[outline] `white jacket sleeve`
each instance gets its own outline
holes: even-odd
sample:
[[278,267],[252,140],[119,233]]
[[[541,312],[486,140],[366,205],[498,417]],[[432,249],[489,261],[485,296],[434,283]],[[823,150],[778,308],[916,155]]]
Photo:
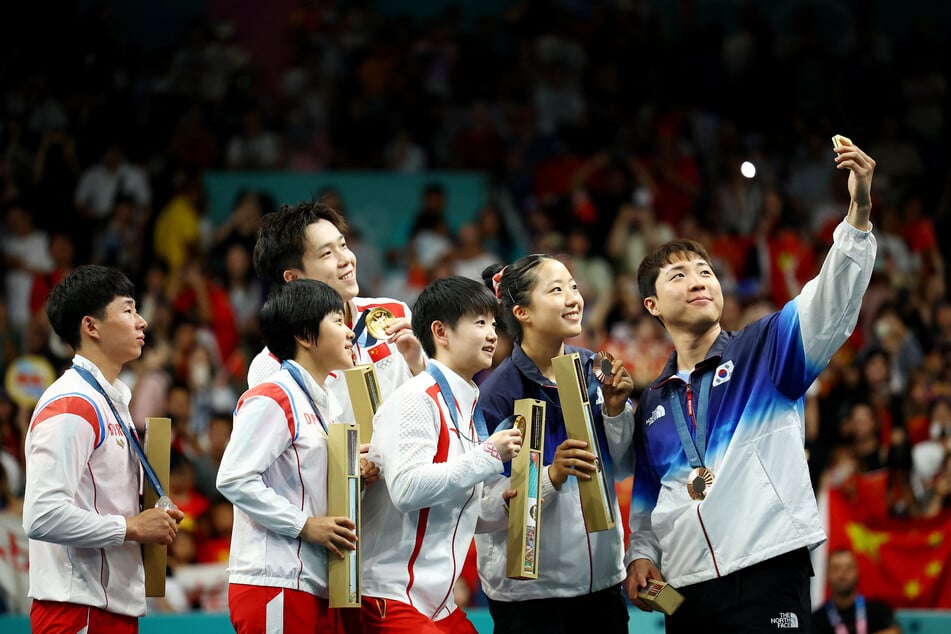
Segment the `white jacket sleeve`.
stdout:
[[605,433],[608,444],[608,450],[614,466],[614,476],[616,480],[622,480],[634,474],[636,463],[636,458],[633,440],[634,422],[633,408],[627,403],[623,411],[615,417],[603,415]]
[[501,474],[491,478],[484,483],[480,503],[480,512],[475,531],[477,533],[488,533],[507,528],[508,524],[508,515],[503,497],[503,492],[512,486],[510,478]]
[[274,401],[266,396],[254,396],[246,400],[235,415],[233,431],[219,467],[216,485],[221,493],[256,522],[276,533],[290,537],[298,537],[308,517],[301,509],[294,506],[265,483],[263,474],[292,443],[287,425],[272,422],[285,420],[284,410]]
[[401,512],[408,512],[437,505],[450,500],[459,492],[470,488],[502,470],[502,463],[489,440],[461,455],[451,456],[446,463],[432,463],[437,452],[441,421],[436,403],[427,395],[420,393],[404,394],[394,408],[381,408],[374,420],[374,434],[371,444],[370,459],[379,464],[394,507]]
[[66,413],[36,426],[31,430],[26,459],[26,486],[24,498],[23,525],[27,536],[32,539],[83,548],[101,548],[118,546],[124,543],[126,532],[126,519],[119,515],[104,515],[75,506],[75,499],[80,480],[95,447],[95,433],[84,418]]
[[836,228],[833,235],[834,243],[823,263],[818,276],[804,286],[799,296],[798,307],[802,341],[807,359],[824,366],[851,334],[857,321],[863,298],[872,274],[877,248],[875,236],[870,232],[862,231],[843,221]]

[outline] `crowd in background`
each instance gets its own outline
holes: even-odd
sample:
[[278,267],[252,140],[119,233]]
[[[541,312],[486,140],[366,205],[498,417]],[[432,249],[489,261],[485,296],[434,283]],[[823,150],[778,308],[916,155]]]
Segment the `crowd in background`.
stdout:
[[[919,21],[897,37],[877,29],[873,3],[854,2],[848,27],[830,38],[820,9],[806,2],[780,31],[754,2],[743,3],[734,27],[698,19],[696,2],[679,2],[675,21],[664,20],[650,2],[516,2],[504,13],[468,20],[458,6],[424,19],[383,17],[370,3],[308,0],[285,16],[291,61],[271,87],[230,21],[195,21],[176,47],[147,55],[124,36],[107,4],[95,4],[44,25],[58,46],[8,47],[0,71],[0,192],[3,293],[0,304],[0,372],[25,353],[43,356],[59,373],[71,355],[50,331],[43,312],[46,293],[73,265],[92,262],[119,267],[136,282],[138,309],[149,323],[145,353],[122,377],[133,387],[133,418],[169,415],[175,427],[170,494],[189,517],[169,554],[171,567],[226,562],[232,509],[215,489],[214,475],[230,433],[232,409],[246,385],[247,363],[261,347],[255,316],[268,291],[250,264],[259,219],[285,202],[250,187],[237,198],[227,219],[213,224],[208,215],[202,176],[209,170],[389,170],[406,173],[446,167],[489,173],[493,195],[468,224],[453,230],[446,215],[446,190],[436,182],[420,193],[408,244],[383,252],[370,235],[352,235],[362,296],[388,295],[410,302],[428,281],[450,273],[478,278],[486,264],[510,261],[525,250],[557,254],[571,267],[586,300],[584,345],[623,358],[640,390],[659,373],[673,348],[660,325],[645,312],[636,285],[636,268],[646,251],[675,236],[697,239],[710,251],[725,293],[723,327],[733,330],[783,305],[813,276],[848,205],[847,172],[834,170],[831,135],[846,134],[877,161],[872,218],[880,252],[855,333],[809,392],[806,439],[815,487],[839,484],[858,471],[890,470],[889,511],[913,521],[951,507],[951,307],[946,284],[951,186],[947,148],[951,56],[937,24]],[[15,512],[23,489],[23,434],[31,412],[0,393],[0,507]],[[196,583],[162,607],[224,609],[223,596]],[[332,188],[319,194],[346,215],[347,203]],[[752,178],[740,172],[745,160],[756,169]]]

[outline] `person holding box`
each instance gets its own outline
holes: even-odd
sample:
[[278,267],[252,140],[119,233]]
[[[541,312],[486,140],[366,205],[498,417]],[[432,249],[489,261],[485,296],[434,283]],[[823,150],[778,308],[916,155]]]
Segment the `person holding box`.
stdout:
[[356,541],[355,526],[348,517],[327,517],[327,426],[336,422],[342,408],[325,384],[330,371],[352,364],[353,333],[344,322],[344,304],[338,292],[322,282],[300,279],[275,289],[260,311],[261,333],[268,348],[281,362],[280,370],[241,396],[235,410],[233,432],[218,469],[217,488],[235,507],[230,562],[229,609],[232,623],[239,634],[271,632],[334,631],[338,626],[338,615],[328,606],[328,557],[342,557],[345,550],[354,550]]
[[[628,399],[634,384],[619,360],[594,369],[594,352],[564,344],[566,340],[581,334],[584,300],[571,274],[563,263],[542,253],[523,257],[509,266],[491,266],[482,274],[501,304],[505,330],[516,339],[511,354],[481,383],[481,403],[490,430],[512,414],[515,400],[529,397],[547,402],[543,467],[537,580],[525,581],[507,578],[506,569],[508,530],[476,535],[479,572],[497,633],[536,632],[588,631],[596,622],[599,632],[627,633],[628,607],[620,585],[625,575],[623,563],[623,525],[618,521],[613,529],[589,533],[586,529],[577,480],[599,477],[597,469],[604,468],[613,487],[615,472],[609,460],[598,466],[594,449],[582,441],[568,437],[552,361],[553,357],[578,352],[587,378],[597,369],[601,379],[591,403],[594,427],[604,447],[604,417],[618,417],[621,424],[630,425],[634,417]],[[487,496],[486,520],[505,513],[497,495]],[[509,483],[507,478],[493,486],[502,490]],[[611,490],[615,518],[620,512]]]
[[805,284],[799,295],[779,310],[733,333],[722,329],[723,293],[706,250],[691,240],[674,240],[658,247],[639,264],[638,281],[645,308],[664,325],[676,348],[662,374],[641,396],[632,426],[608,424],[609,440],[615,461],[635,469],[630,515],[631,540],[627,555],[627,593],[638,608],[650,609],[637,594],[651,579],[670,582],[684,597],[684,607],[666,618],[667,632],[724,631],[812,631],[809,580],[812,574],[809,551],[826,540],[813,492],[804,447],[804,394],[853,330],[875,262],[876,242],[870,228],[871,186],[875,162],[847,138],[836,136],[834,149],[836,169],[847,170],[851,202],[817,277]]
[[504,462],[517,455],[522,441],[519,430],[507,429],[488,436],[478,402],[479,390],[471,378],[491,364],[496,341],[495,322],[498,306],[492,294],[479,282],[461,277],[448,277],[434,281],[423,290],[413,308],[413,330],[431,361],[425,371],[398,388],[376,411],[369,458],[379,465],[384,485],[368,491],[363,504],[363,624],[366,632],[449,633],[476,631],[453,599],[453,587],[461,572],[480,514],[484,482],[499,476]]
[[42,394],[34,411],[25,442],[26,470],[23,522],[29,540],[31,615],[32,632],[137,633],[139,617],[146,613],[145,578],[141,544],[172,544],[184,514],[175,507],[141,510],[140,496],[144,473],[154,475],[134,450],[138,437],[129,412],[130,389],[117,378],[124,364],[140,357],[145,343],[146,322],[136,311],[133,284],[124,274],[106,267],[89,265],[75,268],[51,292],[46,308],[52,330],[75,351],[72,366]]

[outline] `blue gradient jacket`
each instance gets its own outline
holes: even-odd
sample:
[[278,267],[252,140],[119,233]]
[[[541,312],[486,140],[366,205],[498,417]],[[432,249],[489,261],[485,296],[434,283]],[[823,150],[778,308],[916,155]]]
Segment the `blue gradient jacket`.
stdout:
[[[650,558],[673,586],[687,585],[722,576],[803,546],[812,548],[826,540],[810,480],[804,448],[804,393],[853,330],[874,263],[876,244],[873,235],[841,222],[834,234],[834,242],[818,276],[806,284],[800,294],[777,312],[736,332],[722,332],[705,358],[691,373],[688,384],[677,376],[676,352],[661,375],[641,396],[633,429],[622,427],[618,421],[606,421],[610,450],[619,471],[635,473],[630,512],[631,539],[624,563],[640,558]],[[705,409],[708,432],[704,463],[716,476],[705,500],[695,501],[689,496],[686,484],[691,467],[677,431],[672,408],[681,407],[689,429],[688,390],[694,413]],[[698,402],[703,378],[711,374],[708,403]]]

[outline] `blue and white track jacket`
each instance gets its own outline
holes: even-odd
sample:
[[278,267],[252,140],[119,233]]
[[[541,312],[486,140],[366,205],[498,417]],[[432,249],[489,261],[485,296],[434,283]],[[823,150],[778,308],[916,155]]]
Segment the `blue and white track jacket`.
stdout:
[[[688,585],[722,576],[803,546],[813,548],[827,539],[821,526],[804,451],[804,393],[853,330],[874,263],[876,248],[874,236],[842,222],[834,232],[834,242],[818,276],[806,284],[800,294],[777,312],[736,332],[722,332],[705,358],[691,373],[689,385],[677,377],[676,352],[661,375],[641,396],[633,429],[607,420],[609,446],[617,469],[635,473],[630,512],[631,539],[624,563],[643,557],[652,560],[673,586]],[[705,500],[695,501],[688,495],[687,478],[692,469],[680,440],[671,407],[681,407],[688,422],[688,390],[696,409],[705,407],[708,432],[704,464],[716,475]],[[697,402],[701,378],[713,372],[708,404]]]

